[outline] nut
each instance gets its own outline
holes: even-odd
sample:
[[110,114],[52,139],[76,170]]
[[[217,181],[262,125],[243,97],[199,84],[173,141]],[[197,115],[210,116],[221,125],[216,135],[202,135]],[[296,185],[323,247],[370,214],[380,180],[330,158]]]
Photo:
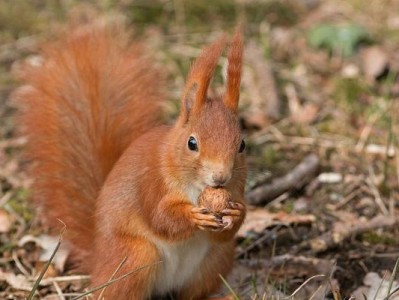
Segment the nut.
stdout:
[[221,213],[224,209],[230,208],[231,194],[224,188],[218,188],[206,187],[203,191],[199,196],[198,201],[199,205],[203,206],[213,213],[217,215]]

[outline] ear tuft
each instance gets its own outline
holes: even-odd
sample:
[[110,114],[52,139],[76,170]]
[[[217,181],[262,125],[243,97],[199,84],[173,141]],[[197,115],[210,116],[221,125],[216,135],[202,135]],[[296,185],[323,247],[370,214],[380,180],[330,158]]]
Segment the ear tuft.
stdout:
[[207,98],[207,92],[209,84],[220,56],[225,47],[226,41],[225,37],[223,36],[208,46],[203,49],[191,67],[182,98],[182,106],[180,117],[185,124],[191,116],[197,114],[202,108]]
[[226,90],[225,94],[223,98],[224,104],[230,109],[235,112],[237,111],[240,91],[241,74],[243,54],[243,43],[242,38],[241,29],[242,28],[238,27],[235,32],[234,36],[232,40],[228,56],[227,79],[227,83]]
[[185,110],[190,113],[194,105],[195,101],[195,97],[197,93],[198,89],[198,84],[194,82],[185,95],[185,98],[183,99],[183,103],[185,107]]

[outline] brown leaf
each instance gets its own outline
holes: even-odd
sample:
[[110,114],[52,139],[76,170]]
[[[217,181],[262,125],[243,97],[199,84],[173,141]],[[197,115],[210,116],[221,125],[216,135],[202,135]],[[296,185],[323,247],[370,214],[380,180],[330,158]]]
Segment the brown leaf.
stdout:
[[22,275],[16,275],[12,273],[6,273],[0,270],[0,281],[4,281],[8,284],[13,288],[18,290],[22,290],[29,291],[31,290],[33,286],[31,282],[24,276]]
[[384,74],[388,68],[389,64],[388,57],[386,53],[381,47],[377,46],[372,46],[366,48],[362,50],[361,56],[362,60],[362,68],[365,75],[368,80],[372,82],[380,76]]
[[[59,275],[58,268],[55,268],[51,263],[50,265],[47,269],[43,277],[44,279],[49,278],[55,277]],[[39,274],[45,266],[46,262],[39,261],[35,263],[35,268],[36,274]]]
[[[46,235],[44,234],[37,237],[31,235],[27,235],[21,238],[18,244],[20,246],[22,246],[29,242],[33,242],[42,248],[43,250],[39,258],[39,261],[44,262],[48,261],[54,250],[58,242],[59,238],[57,237]],[[65,244],[61,244],[61,245],[56,254],[52,262],[56,268],[58,270],[62,272],[64,270],[65,264],[69,255],[70,251]]]
[[262,208],[255,208],[247,211],[247,215],[245,221],[238,232],[238,237],[243,237],[247,236],[248,232],[262,233],[266,228],[274,226],[281,224],[289,225],[294,224],[308,224],[314,222],[316,219],[314,215],[293,215],[286,213],[282,211],[277,213],[272,213]]
[[290,112],[290,116],[291,120],[295,123],[304,124],[309,124],[315,121],[318,115],[319,110],[320,110],[318,106],[312,103],[302,104],[297,94],[295,86],[292,84],[288,84],[285,89],[288,101],[288,104]]
[[[363,281],[365,285],[370,287],[370,288],[367,294],[367,299],[385,299],[386,297],[389,293],[389,291],[393,291],[394,289],[398,287],[398,282],[393,280],[391,290],[389,290],[390,282],[390,280],[385,279],[385,280],[378,275],[379,274],[374,272],[370,272],[368,273],[367,273],[363,280]],[[399,295],[394,295],[396,296],[389,297],[390,300],[399,300]]]
[[270,123],[269,119],[267,118],[263,112],[259,111],[254,111],[256,112],[246,114],[244,118],[246,128],[266,128]]
[[0,233],[6,233],[10,231],[12,223],[11,218],[7,211],[0,209]]
[[309,124],[315,121],[318,115],[319,111],[319,107],[311,103],[307,104],[306,104],[299,109],[295,114],[291,115],[291,119],[294,123],[301,124]]

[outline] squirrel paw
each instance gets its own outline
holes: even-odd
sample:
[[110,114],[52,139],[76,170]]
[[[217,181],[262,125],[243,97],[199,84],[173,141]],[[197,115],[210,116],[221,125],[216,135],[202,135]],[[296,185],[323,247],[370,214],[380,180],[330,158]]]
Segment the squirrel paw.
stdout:
[[221,213],[223,215],[222,220],[223,226],[223,230],[229,230],[233,228],[233,226],[242,220],[242,216],[244,213],[245,207],[243,204],[236,202],[229,202],[230,208],[222,210]]
[[194,207],[191,211],[192,215],[192,219],[196,227],[201,230],[208,231],[221,231],[225,228],[224,227],[222,220],[216,216],[207,209],[203,207]]

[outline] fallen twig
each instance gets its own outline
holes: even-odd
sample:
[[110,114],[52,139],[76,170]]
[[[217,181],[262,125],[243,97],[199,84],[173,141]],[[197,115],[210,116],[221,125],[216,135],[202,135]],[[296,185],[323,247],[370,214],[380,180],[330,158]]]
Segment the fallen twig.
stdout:
[[257,187],[250,191],[246,195],[247,202],[253,205],[264,205],[268,203],[280,195],[288,191],[301,188],[307,183],[316,175],[319,165],[320,161],[318,156],[314,154],[310,154],[303,159],[301,163],[294,168],[291,172],[282,177],[277,178],[270,183]]
[[375,185],[376,177],[373,169],[370,165],[369,170],[370,177],[366,179],[366,182],[372,193],[373,193],[376,204],[377,204],[381,211],[384,215],[388,215],[389,213],[388,209],[386,207],[378,189]]
[[90,276],[86,275],[69,275],[71,276],[67,276],[51,277],[43,279],[40,283],[40,285],[45,286],[53,283],[54,282],[61,282],[80,281],[86,281],[90,280]]
[[373,230],[380,228],[392,227],[396,224],[395,218],[380,215],[370,220],[366,221],[354,220],[348,220],[348,222],[339,222],[334,225],[331,231],[325,233],[320,236],[310,240],[302,244],[300,248],[305,248],[309,247],[316,253],[323,252],[338,245],[344,241],[352,236],[364,233],[368,231]]

